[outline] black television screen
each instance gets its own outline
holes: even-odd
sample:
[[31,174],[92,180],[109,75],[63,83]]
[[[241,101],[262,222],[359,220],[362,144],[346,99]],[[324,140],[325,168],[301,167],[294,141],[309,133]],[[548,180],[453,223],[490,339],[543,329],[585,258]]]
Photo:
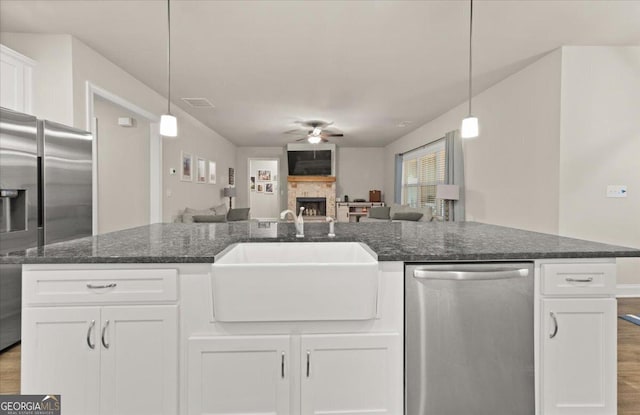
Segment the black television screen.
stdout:
[[288,174],[291,176],[332,176],[332,150],[305,150],[303,151],[288,151]]

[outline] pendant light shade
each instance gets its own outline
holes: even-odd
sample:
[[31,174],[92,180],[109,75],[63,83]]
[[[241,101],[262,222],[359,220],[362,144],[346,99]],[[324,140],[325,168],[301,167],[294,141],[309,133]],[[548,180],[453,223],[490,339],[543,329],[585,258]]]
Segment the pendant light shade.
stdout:
[[170,6],[170,0],[167,0],[167,25],[168,29],[167,46],[167,85],[168,83],[167,114],[161,115],[160,126],[160,133],[162,136],[175,137],[177,136],[177,118],[170,113],[171,91],[171,29]]
[[473,0],[470,0],[470,7],[469,52],[469,75],[468,82],[469,80],[468,95],[468,116],[463,119],[461,127],[461,138],[474,138],[479,136],[479,127],[478,118],[473,116],[471,111],[472,99],[472,50],[473,16]]
[[461,129],[461,138],[471,138],[478,137],[479,133],[479,129],[478,118],[470,116],[471,117],[464,118],[462,122]]
[[161,116],[160,123],[160,134],[164,136],[173,137],[177,137],[177,121],[176,117],[170,114],[165,114]]

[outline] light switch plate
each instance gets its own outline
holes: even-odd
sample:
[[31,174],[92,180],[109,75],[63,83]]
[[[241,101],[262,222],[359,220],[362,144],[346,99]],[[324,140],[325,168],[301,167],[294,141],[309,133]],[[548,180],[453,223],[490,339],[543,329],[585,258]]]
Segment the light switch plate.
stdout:
[[608,198],[623,198],[627,197],[627,186],[625,185],[608,185],[607,188],[606,194]]

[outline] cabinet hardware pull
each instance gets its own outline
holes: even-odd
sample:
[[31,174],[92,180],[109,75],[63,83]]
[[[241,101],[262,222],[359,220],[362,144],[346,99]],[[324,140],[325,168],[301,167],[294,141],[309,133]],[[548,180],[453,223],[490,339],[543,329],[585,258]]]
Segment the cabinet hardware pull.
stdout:
[[306,377],[309,378],[310,376],[310,351],[307,350],[306,355]]
[[106,320],[102,330],[101,341],[105,349],[109,349],[110,346],[107,342],[106,344],[105,335],[106,331],[109,325],[109,320]]
[[589,283],[593,281],[593,277],[581,278],[577,278],[567,277],[565,280],[568,282],[574,282]]
[[281,378],[284,379],[285,377],[285,352],[282,352],[281,357]]
[[550,339],[552,339],[557,335],[558,331],[558,324],[556,316],[554,312],[550,312],[550,316],[552,319],[554,323],[554,328],[553,332],[549,335]]
[[98,285],[90,283],[87,283],[86,286],[90,289],[98,289],[113,288],[117,286],[117,283],[113,283],[105,284]]
[[88,345],[91,350],[95,349],[95,344],[92,344],[91,341],[91,333],[95,325],[95,320],[92,320],[89,326],[87,333],[86,340]]

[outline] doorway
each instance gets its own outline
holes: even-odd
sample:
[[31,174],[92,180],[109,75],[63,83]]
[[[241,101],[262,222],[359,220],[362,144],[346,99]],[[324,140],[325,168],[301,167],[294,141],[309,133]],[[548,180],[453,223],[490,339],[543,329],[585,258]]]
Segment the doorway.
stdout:
[[280,212],[280,197],[281,193],[279,183],[279,159],[255,159],[253,158],[248,160],[249,172],[248,170],[249,182],[249,203],[251,218],[264,220],[267,219],[278,219]]
[[97,151],[98,187],[98,234],[150,224],[149,205],[149,148],[150,122],[127,109],[98,96],[94,101],[94,115],[96,119]]

